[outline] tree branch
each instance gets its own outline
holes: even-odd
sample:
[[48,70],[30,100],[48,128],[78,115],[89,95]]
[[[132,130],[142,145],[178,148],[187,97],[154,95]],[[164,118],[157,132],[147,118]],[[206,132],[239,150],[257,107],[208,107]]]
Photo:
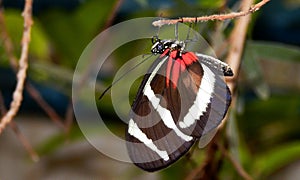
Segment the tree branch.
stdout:
[[225,14],[214,15],[197,17],[186,17],[175,19],[164,19],[152,22],[153,26],[158,26],[160,27],[167,24],[167,25],[174,24],[181,22],[182,23],[186,22],[190,23],[201,22],[211,20],[218,20],[223,21],[223,20],[236,18],[248,15],[249,14],[256,12],[258,10],[264,5],[271,0],[262,0],[262,1],[254,5],[247,9],[243,9],[242,11]]
[[[241,4],[241,12],[237,13],[232,13],[225,15],[218,15],[206,16],[201,19],[204,20],[221,20],[234,18],[239,17],[242,18],[237,19],[234,27],[230,35],[228,44],[230,44],[226,62],[230,65],[234,72],[234,78],[227,79],[227,83],[232,93],[232,98],[231,109],[236,107],[236,98],[237,96],[235,92],[237,79],[239,74],[242,54],[243,54],[244,44],[246,37],[247,30],[249,23],[251,19],[251,16],[245,16],[246,15],[256,11],[270,0],[263,0],[259,3],[251,7],[254,0],[243,0]],[[213,148],[220,140],[221,136],[219,135],[221,130],[223,129],[226,122],[229,116],[226,116],[222,122],[222,124],[218,127],[220,130],[209,144],[207,148],[211,150],[208,155],[211,156],[215,156],[215,155],[219,149],[227,159],[232,163],[236,170],[240,175],[242,177],[249,180],[252,179],[251,177],[235,159],[230,155],[229,155],[224,147],[218,146],[218,148]],[[205,173],[205,166],[201,166],[194,171],[192,173],[189,177],[191,179],[201,174]],[[205,159],[206,164],[214,163],[213,158],[206,156],[206,161]],[[175,23],[187,20],[183,18],[178,20],[174,20]],[[168,22],[167,19],[164,23]],[[244,16],[246,17],[240,17]],[[173,23],[173,21],[170,22]]]
[[246,180],[253,180],[253,179],[243,168],[239,162],[235,160],[233,156],[225,149],[225,147],[219,143],[217,143],[218,147],[218,148],[227,159],[231,162],[235,169],[242,178]]
[[[25,88],[29,94],[36,102],[45,112],[50,118],[50,119],[60,127],[64,129],[66,129],[63,124],[63,120],[55,111],[43,98],[37,89],[28,81],[27,81],[25,85]],[[14,54],[14,49],[13,44],[11,38],[10,38],[5,25],[4,14],[3,9],[0,9],[0,20],[1,30],[0,35],[3,40],[4,45],[4,49],[8,58],[12,69],[17,73],[18,69],[18,60]]]
[[[33,161],[37,162],[39,159],[39,157],[35,150],[34,150],[32,146],[28,140],[22,133],[18,126],[17,125],[14,121],[11,121],[9,125],[14,132],[17,137],[24,147],[30,156]],[[6,114],[7,110],[5,107],[3,96],[1,90],[0,93],[0,117],[2,117],[2,115]]]
[[17,83],[16,88],[13,94],[13,99],[10,105],[10,108],[1,120],[0,125],[0,133],[3,131],[6,126],[6,125],[10,123],[17,113],[20,107],[23,97],[23,92],[27,69],[28,67],[28,54],[31,31],[31,27],[33,23],[32,16],[32,0],[26,0],[24,10],[22,14],[24,18],[24,28],[23,35],[21,43],[22,45],[22,49],[20,58],[19,63],[19,70],[17,73]]

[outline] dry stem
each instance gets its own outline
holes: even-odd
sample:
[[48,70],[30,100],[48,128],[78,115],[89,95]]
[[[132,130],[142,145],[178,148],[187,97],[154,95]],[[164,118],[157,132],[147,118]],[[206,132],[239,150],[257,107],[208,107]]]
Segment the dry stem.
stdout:
[[10,105],[10,109],[8,111],[3,117],[1,120],[0,125],[0,133],[3,131],[7,124],[9,124],[15,116],[18,111],[22,101],[23,97],[23,92],[27,69],[28,67],[28,54],[29,46],[31,31],[31,27],[33,23],[32,18],[32,0],[26,0],[24,10],[22,14],[24,18],[24,29],[23,33],[22,42],[21,41],[22,47],[21,56],[19,62],[19,70],[17,73],[17,83],[16,88],[13,94],[13,99]]
[[[228,85],[233,95],[232,100],[231,108],[234,108],[236,103],[236,95],[235,91],[236,87],[236,83],[239,72],[241,61],[248,25],[252,16],[248,16],[247,15],[256,11],[266,4],[270,0],[264,0],[252,6],[253,0],[244,0],[241,4],[241,11],[237,13],[207,16],[195,18],[182,18],[174,20],[163,20],[155,21],[152,25],[161,26],[167,24],[174,24],[180,22],[193,22],[197,21],[218,20],[222,20],[235,18],[240,17],[236,22],[234,27],[229,38],[229,45],[230,43],[229,52],[226,61],[231,67],[234,72],[234,76],[229,82],[228,80]],[[253,178],[246,172],[238,162],[234,160],[224,147],[218,146],[218,149],[222,152],[224,156],[230,160],[238,173],[242,177],[249,180]],[[216,136],[208,146],[210,156],[214,156],[218,150],[215,148],[211,148],[220,141],[219,131]],[[196,177],[201,174],[205,173],[205,166],[201,166],[191,173],[189,177],[191,179]],[[214,158],[208,156],[205,160],[206,164],[214,163]],[[227,116],[219,127],[219,129],[222,129],[228,118]],[[242,17],[241,16],[246,16]]]
[[153,26],[158,26],[160,27],[167,24],[167,25],[174,24],[181,22],[181,23],[185,22],[192,23],[204,21],[214,20],[218,20],[222,21],[227,19],[231,19],[241,17],[255,12],[268,2],[271,0],[262,0],[262,1],[252,6],[248,6],[251,8],[243,9],[242,11],[238,12],[234,12],[226,14],[212,15],[208,16],[194,17],[186,17],[175,19],[164,19],[152,22]]

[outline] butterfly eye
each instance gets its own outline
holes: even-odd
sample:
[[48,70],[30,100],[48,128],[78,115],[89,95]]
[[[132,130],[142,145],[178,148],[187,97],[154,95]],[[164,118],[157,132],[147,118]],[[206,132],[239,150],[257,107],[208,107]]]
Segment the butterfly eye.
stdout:
[[164,45],[162,44],[158,44],[157,46],[157,50],[160,52],[162,52],[164,49]]

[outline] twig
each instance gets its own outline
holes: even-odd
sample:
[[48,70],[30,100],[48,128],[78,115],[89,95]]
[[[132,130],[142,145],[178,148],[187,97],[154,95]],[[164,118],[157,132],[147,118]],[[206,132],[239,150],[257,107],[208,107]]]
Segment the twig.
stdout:
[[69,105],[68,105],[65,117],[65,121],[66,135],[69,135],[74,119],[74,115],[73,106],[72,100],[70,100]]
[[[16,135],[28,153],[33,161],[37,162],[39,160],[39,156],[38,155],[31,145],[28,140],[22,133],[15,122],[13,121],[11,121],[9,125]],[[1,90],[0,93],[0,111],[1,115],[0,117],[5,114],[6,114],[7,110],[5,107],[5,105],[2,93],[1,94]]]
[[[30,96],[34,99],[39,106],[43,109],[53,122],[57,124],[61,128],[65,129],[62,118],[58,115],[55,111],[43,98],[37,89],[28,81],[27,80],[25,87]],[[4,14],[2,9],[0,9],[0,18],[1,30],[0,35],[3,40],[4,44],[4,49],[9,59],[9,63],[10,63],[12,69],[17,73],[18,69],[18,60],[14,54],[14,49],[12,41],[9,35],[5,26],[4,15],[2,14]]]
[[117,12],[117,9],[118,11],[120,7],[123,2],[123,0],[117,0],[114,5],[112,11],[111,13],[110,11],[110,14],[107,20],[106,21],[104,28],[105,29],[112,25],[112,24]]
[[152,22],[153,26],[158,26],[160,27],[167,24],[167,25],[179,23],[178,22],[184,23],[185,22],[192,23],[211,20],[218,20],[222,21],[228,19],[239,18],[237,17],[245,16],[252,13],[256,12],[258,10],[264,5],[271,0],[262,0],[262,1],[252,6],[249,7],[251,8],[241,10],[240,12],[234,12],[227,14],[212,15],[208,16],[194,17],[186,17],[175,19],[164,19]]
[[24,18],[24,29],[23,33],[22,42],[21,41],[22,47],[21,56],[19,62],[19,70],[17,74],[17,83],[16,88],[13,94],[13,99],[10,105],[10,109],[8,111],[1,120],[0,125],[0,135],[6,126],[6,125],[10,123],[18,111],[22,101],[23,97],[22,93],[23,93],[25,78],[26,80],[26,73],[28,66],[28,54],[31,31],[31,27],[33,23],[32,16],[32,0],[26,0],[25,2],[25,6],[24,10],[22,14]]
[[55,111],[43,98],[39,92],[31,83],[27,82],[25,87],[30,96],[36,101],[39,105],[46,113],[55,124],[66,131],[66,127],[64,125],[63,120]]
[[[241,18],[236,21],[236,24],[229,38],[229,42],[231,46],[230,46],[228,55],[226,61],[231,67],[234,71],[234,77],[228,81],[227,82],[228,85],[233,95],[232,98],[231,109],[236,107],[236,100],[237,96],[236,91],[236,86],[241,64],[241,59],[243,52],[246,35],[248,26],[251,19],[251,16],[247,16],[242,18]],[[228,154],[224,147],[220,146],[218,146],[219,148],[223,153],[231,162],[235,168],[236,170],[244,179],[251,180],[252,178],[243,168],[232,156]],[[242,4],[242,10],[244,10],[251,5],[253,0],[245,0]],[[228,118],[228,115],[223,121],[219,128],[223,128],[223,127],[226,122]],[[260,1],[261,6],[263,5],[262,1],[261,3]],[[215,143],[217,143],[216,140]]]
[[229,155],[229,152],[219,143],[217,143],[218,147],[218,148],[226,158],[230,159],[229,160],[233,165],[236,170],[240,176],[246,180],[253,180],[253,179],[243,168],[239,162],[234,159],[230,153]]
[[[185,179],[186,180],[196,180],[194,179],[201,180],[212,179],[216,179],[215,176],[217,175],[216,171],[217,167],[215,166],[215,162],[219,161],[218,160],[216,156],[217,146],[216,144],[211,143],[207,146],[206,150],[205,155],[206,153],[206,158],[202,164],[191,172],[188,175]],[[220,134],[215,134],[217,135],[213,138],[215,139]]]
[[32,160],[32,161],[37,162],[39,161],[39,156],[35,150],[33,148],[26,137],[22,134],[21,130],[18,128],[17,124],[13,121],[11,121],[9,125],[16,135],[21,142],[24,147],[29,154]]
[[[231,108],[235,108],[236,102],[236,95],[235,91],[236,87],[236,83],[239,72],[244,45],[247,30],[251,17],[250,15],[237,19],[237,20],[229,38],[230,45],[229,49],[229,53],[228,53],[226,62],[230,65],[234,72],[234,77],[227,81],[230,89],[232,93],[232,99]],[[207,148],[210,149],[209,154],[211,156],[216,156],[213,154],[216,154],[218,149],[222,151],[225,156],[231,161],[236,170],[240,175],[246,179],[252,179],[246,172],[239,163],[232,158],[232,157],[225,153],[225,148],[223,149],[217,148],[219,149],[211,148],[220,141],[220,134],[229,116],[226,116],[219,127],[219,131],[210,143]],[[221,15],[222,18],[226,17],[226,18],[230,17],[231,19],[235,15],[234,17],[238,17],[246,15],[258,10],[261,7],[270,0],[263,0],[259,3],[253,6],[249,9],[254,0],[244,0],[241,4],[241,13],[235,13],[227,15]],[[191,174],[190,178],[195,177],[200,174],[203,173],[206,166],[203,166],[194,170]],[[207,157],[205,161],[207,165],[207,163],[214,163],[213,158],[206,156]],[[212,16],[206,16],[213,20],[217,19],[222,20],[224,19],[218,19],[219,15],[214,15]]]
[[[231,80],[227,83],[233,95],[233,97],[236,97],[235,92],[236,83],[238,75],[239,75],[241,60],[242,55],[244,47],[244,44],[246,36],[247,30],[251,17],[252,16],[246,16],[244,17],[236,20],[235,26],[230,35],[229,40],[229,44],[230,44],[229,48],[229,52],[226,59],[226,62],[230,65],[234,72],[234,77],[229,79]],[[246,9],[246,7],[251,5],[252,0],[245,0],[242,5],[243,9]],[[235,102],[234,101],[231,105],[232,108],[234,104],[235,106]]]

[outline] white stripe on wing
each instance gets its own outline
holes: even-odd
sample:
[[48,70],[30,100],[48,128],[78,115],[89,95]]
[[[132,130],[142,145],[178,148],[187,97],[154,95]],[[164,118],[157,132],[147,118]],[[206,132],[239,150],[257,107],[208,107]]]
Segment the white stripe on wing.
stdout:
[[160,100],[158,97],[156,97],[151,87],[151,82],[154,77],[155,76],[162,65],[167,59],[169,57],[167,57],[163,59],[162,60],[155,68],[152,72],[149,78],[146,83],[143,91],[146,96],[151,103],[155,110],[157,111],[165,125],[169,128],[173,130],[177,135],[185,141],[190,141],[194,138],[192,137],[187,135],[180,131],[176,125],[172,117],[171,112],[167,109],[163,107],[159,104]]
[[203,71],[203,75],[199,89],[197,93],[196,98],[193,105],[192,105],[182,121],[178,123],[181,128],[187,128],[194,124],[206,111],[207,107],[211,100],[212,95],[214,90],[215,81],[216,81],[214,73],[209,69],[206,65],[202,64]]
[[136,138],[140,141],[143,142],[144,145],[148,147],[155,152],[162,158],[165,160],[163,161],[168,161],[169,159],[168,153],[165,151],[159,150],[155,144],[154,144],[152,140],[147,137],[145,133],[142,132],[142,131],[133,120],[134,119],[130,119],[129,121],[128,128],[128,133]]

